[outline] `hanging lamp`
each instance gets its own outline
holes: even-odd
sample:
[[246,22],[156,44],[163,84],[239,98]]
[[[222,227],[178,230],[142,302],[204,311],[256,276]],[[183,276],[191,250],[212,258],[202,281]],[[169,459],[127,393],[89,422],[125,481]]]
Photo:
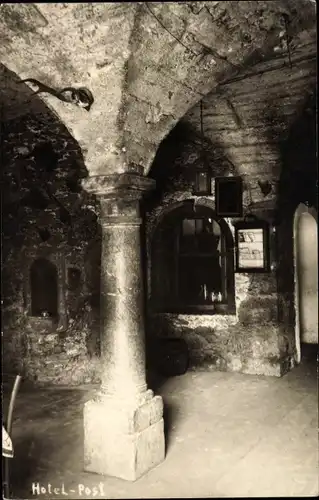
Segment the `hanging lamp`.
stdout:
[[193,193],[193,195],[203,195],[207,196],[211,195],[211,170],[207,160],[206,153],[204,147],[204,140],[203,117],[203,103],[201,99],[200,104],[200,115],[201,137],[201,151],[199,161],[194,168]]

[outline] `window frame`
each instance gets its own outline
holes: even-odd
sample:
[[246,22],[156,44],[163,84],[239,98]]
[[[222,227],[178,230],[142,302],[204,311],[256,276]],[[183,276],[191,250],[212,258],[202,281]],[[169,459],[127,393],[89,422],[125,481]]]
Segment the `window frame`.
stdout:
[[[193,199],[176,205],[163,213],[159,218],[156,226],[153,232],[151,242],[151,283],[150,306],[152,311],[158,313],[168,313],[206,315],[220,314],[223,315],[231,315],[236,314],[235,297],[234,240],[230,229],[227,223],[224,219],[217,216],[215,211],[206,205],[197,205],[194,211]],[[221,247],[222,289],[226,296],[225,301],[220,303],[206,304],[196,304],[190,305],[181,300],[178,293],[178,269],[181,256],[179,249],[179,233],[183,219],[199,219],[201,218],[210,218],[219,224],[221,232]],[[161,250],[161,232],[170,227],[175,230],[174,247],[172,254],[174,275],[170,283],[174,283],[172,292],[163,300],[157,288],[161,272],[161,268],[164,264],[164,260],[170,253],[165,248]],[[167,268],[164,273],[168,273]]]

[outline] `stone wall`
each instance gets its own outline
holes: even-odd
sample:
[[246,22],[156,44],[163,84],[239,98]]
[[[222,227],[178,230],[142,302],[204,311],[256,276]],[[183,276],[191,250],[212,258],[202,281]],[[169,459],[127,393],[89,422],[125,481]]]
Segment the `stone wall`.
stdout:
[[[95,201],[82,191],[80,181],[86,174],[80,148],[62,124],[54,118],[29,115],[2,125],[2,164],[3,168],[2,293],[3,372],[21,372],[28,379],[44,382],[74,384],[94,381],[98,378],[99,362],[99,276],[100,236],[97,222]],[[40,257],[47,259],[56,266],[58,291],[58,314],[57,318],[32,316],[31,301],[30,269],[33,262]],[[76,269],[80,278],[76,289],[72,288],[68,280],[69,269]]]
[[[190,353],[191,367],[198,369],[217,369],[279,376],[293,365],[293,347],[280,339],[282,328],[279,319],[281,306],[277,291],[278,287],[276,266],[269,273],[255,274],[235,273],[236,315],[227,315],[161,314],[153,312],[149,301],[147,337],[150,345],[154,336],[165,337],[181,337],[187,341]],[[148,254],[148,285],[149,299],[151,295],[151,246],[152,234],[160,216],[171,206],[178,201],[194,199],[197,204],[204,204],[214,209],[215,200],[213,196],[200,198],[192,195],[191,179],[190,174],[199,154],[199,143],[189,131],[180,129],[173,132],[162,145],[154,164],[150,175],[157,180],[159,185],[156,195],[147,205],[147,225],[146,234]],[[269,221],[270,235],[270,263],[275,264],[277,248],[276,242],[278,237],[273,229],[274,212],[266,209],[269,198],[256,189],[252,192],[249,182],[249,172],[245,174],[244,208],[246,215],[252,206],[259,207],[257,213],[259,218]],[[221,150],[217,150],[206,144],[209,153],[214,176],[236,174],[234,166],[223,154]],[[234,235],[234,223],[239,219],[226,219]],[[166,178],[162,179],[160,174],[165,165]]]

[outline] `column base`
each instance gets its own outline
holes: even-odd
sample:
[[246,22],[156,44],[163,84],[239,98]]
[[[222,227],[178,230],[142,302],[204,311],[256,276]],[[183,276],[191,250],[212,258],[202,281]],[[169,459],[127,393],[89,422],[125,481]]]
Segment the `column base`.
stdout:
[[84,471],[113,476],[133,482],[149,470],[161,463],[165,457],[165,446],[163,412],[163,402],[160,396],[153,397],[152,391],[146,391],[141,400],[134,403],[129,403],[125,400],[120,401],[114,398],[101,396],[97,399],[88,401],[84,407]]

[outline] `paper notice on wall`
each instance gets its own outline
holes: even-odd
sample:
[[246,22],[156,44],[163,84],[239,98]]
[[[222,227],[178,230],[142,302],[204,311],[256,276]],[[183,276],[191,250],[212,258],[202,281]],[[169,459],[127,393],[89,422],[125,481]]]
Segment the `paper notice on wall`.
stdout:
[[263,228],[250,229],[240,229],[238,232],[238,240],[239,262],[239,266],[243,268],[264,268],[264,259]]
[[9,435],[3,426],[2,427],[2,456],[8,458],[12,458],[14,454],[13,452],[13,448],[12,441]]

